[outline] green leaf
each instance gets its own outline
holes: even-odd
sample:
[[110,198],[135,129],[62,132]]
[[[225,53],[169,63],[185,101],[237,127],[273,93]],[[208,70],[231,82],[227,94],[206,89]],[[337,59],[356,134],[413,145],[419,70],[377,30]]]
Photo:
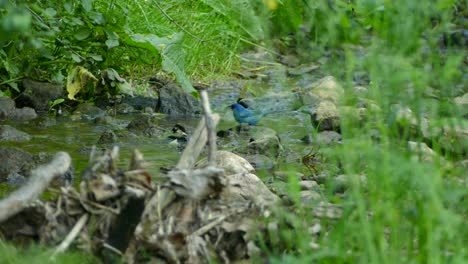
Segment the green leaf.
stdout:
[[79,57],[77,54],[73,53],[72,52],[71,56],[74,61],[78,63],[82,62],[81,61],[80,55]]
[[93,0],[83,0],[81,1],[82,3],[83,8],[86,12],[90,12],[92,9]]
[[105,43],[106,45],[109,49],[119,46],[119,42],[118,39],[108,39]]
[[100,25],[104,25],[106,21],[106,20],[102,14],[103,13],[97,12],[90,12],[89,14],[88,12],[88,17],[95,23],[93,24]]
[[46,8],[48,9],[45,9],[43,13],[45,17],[52,18],[57,14],[57,11],[55,9],[51,8]]
[[17,92],[21,92],[20,91],[18,87],[18,84],[14,82],[10,82],[7,84]]
[[91,34],[91,30],[88,28],[80,28],[74,35],[75,39],[79,40],[79,41],[87,39]]
[[94,54],[88,54],[89,57],[96,61],[103,61],[103,59],[102,55]]
[[[179,33],[170,38],[161,38],[152,34],[142,35],[144,34],[135,34],[130,36],[131,40],[127,40],[130,44],[142,47],[150,51],[154,54],[159,54],[162,58],[162,66],[164,71],[174,74],[177,80],[182,87],[184,89],[188,92],[193,93],[195,91],[185,71],[185,53],[180,44],[184,33]],[[148,47],[148,43],[152,45],[152,47]]]

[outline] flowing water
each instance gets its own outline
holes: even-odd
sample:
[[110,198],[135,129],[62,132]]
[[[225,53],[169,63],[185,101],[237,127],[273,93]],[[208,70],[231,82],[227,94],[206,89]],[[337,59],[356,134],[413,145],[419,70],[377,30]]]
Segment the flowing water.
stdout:
[[[105,124],[97,124],[91,121],[84,121],[71,115],[66,117],[61,116],[55,117],[44,116],[30,122],[18,123],[8,123],[16,128],[31,135],[33,140],[26,142],[1,144],[18,147],[33,154],[44,152],[51,154],[61,151],[66,151],[71,155],[77,176],[87,166],[91,147],[95,145],[99,148],[111,148],[113,145],[101,145],[97,144],[99,137],[110,126]],[[167,139],[173,126],[179,124],[183,125],[190,133],[199,122],[199,118],[181,119],[175,119],[161,118],[156,125],[164,131],[161,136],[151,137],[140,136],[136,137],[119,137],[116,144],[120,147],[120,166],[126,166],[133,150],[137,148],[148,162],[148,171],[157,179],[160,167],[170,167],[175,165],[180,155],[182,147],[173,144],[169,144],[171,140]],[[278,159],[275,168],[286,168],[302,166],[299,159],[308,152],[308,149],[300,139],[312,131],[310,119],[308,115],[295,111],[284,111],[265,116],[261,121],[259,125],[276,130],[287,155],[281,159]],[[218,131],[236,127],[237,125],[228,106],[236,101],[239,91],[225,89],[210,93],[214,110],[221,115],[221,121],[217,129]],[[248,142],[240,142],[235,138],[222,138],[219,142],[218,148],[224,150],[232,150],[237,147]],[[285,90],[284,86],[272,86],[266,83],[259,83],[265,91]],[[132,120],[134,116],[133,114],[112,116],[124,124]],[[126,130],[122,125],[120,130]]]

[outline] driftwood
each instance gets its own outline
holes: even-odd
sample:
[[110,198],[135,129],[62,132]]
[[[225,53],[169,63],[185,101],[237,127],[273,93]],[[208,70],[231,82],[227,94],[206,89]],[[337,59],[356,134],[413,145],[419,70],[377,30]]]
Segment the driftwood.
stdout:
[[62,152],[58,152],[49,164],[39,166],[31,172],[31,176],[27,183],[4,199],[0,201],[0,223],[20,212],[29,204],[38,198],[41,193],[47,188],[52,180],[57,177],[66,173],[71,164],[71,159],[68,153]]

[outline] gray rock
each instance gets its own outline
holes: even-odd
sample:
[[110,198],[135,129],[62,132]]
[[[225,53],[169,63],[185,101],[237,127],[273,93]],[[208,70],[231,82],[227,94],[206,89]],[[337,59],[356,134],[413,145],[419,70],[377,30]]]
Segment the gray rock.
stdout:
[[151,137],[159,135],[163,132],[157,125],[157,123],[158,117],[156,116],[145,114],[140,114],[135,116],[133,120],[127,125],[127,129],[139,135],[143,135]]
[[33,161],[33,155],[18,148],[10,147],[0,147],[0,182],[5,182],[9,174],[16,172],[20,173],[23,167],[29,163],[30,165]]
[[37,114],[36,114],[35,110],[29,107],[24,107],[22,108],[17,108],[13,110],[10,114],[9,118],[12,120],[21,121],[28,121],[37,118]]
[[86,121],[89,121],[94,120],[97,118],[101,118],[106,115],[106,112],[93,104],[94,103],[83,103],[79,105],[78,106],[73,113],[73,115],[79,119]]
[[15,107],[15,103],[11,98],[2,96],[1,98],[0,96],[0,120],[2,119],[6,119],[9,117],[10,113],[14,111]]
[[135,112],[135,109],[130,105],[126,103],[121,103],[115,107],[115,112],[118,114],[127,114]]
[[[242,157],[231,152],[225,151],[217,151],[215,158],[216,166],[224,169],[226,175],[236,174],[241,173],[250,173],[254,172],[254,168],[247,160]],[[207,160],[208,159],[204,158],[197,163],[197,167],[203,167],[207,165]]]
[[413,158],[414,160],[418,160],[420,159],[423,161],[428,162],[432,162],[438,159],[442,159],[442,157],[441,157],[425,143],[421,142],[408,141],[407,144],[409,150],[414,153]]
[[311,111],[311,120],[313,125],[320,131],[331,130],[336,131],[340,131],[340,121],[339,112],[336,106],[333,102],[329,101],[321,101],[317,107]]
[[291,171],[276,171],[272,174],[274,174],[274,177],[282,181],[288,181],[288,179],[291,175],[299,180],[303,179],[305,175],[303,173]]
[[64,97],[64,89],[63,85],[59,84],[55,84],[44,82],[39,82],[28,79],[23,79],[23,85],[25,89],[21,95],[16,99],[17,105],[23,107],[25,106],[34,108],[37,111],[48,111],[49,105],[49,101]]
[[259,154],[255,154],[253,155],[246,155],[245,157],[249,162],[255,169],[270,169],[274,167],[274,162],[268,157],[264,155]]
[[334,77],[330,76],[326,76],[318,81],[307,86],[301,94],[301,98],[304,105],[317,106],[321,102],[326,100],[332,102],[338,106],[344,93],[344,90]]
[[275,158],[278,157],[283,150],[283,148],[275,130],[269,128],[256,126],[257,127],[249,127],[249,134],[251,138],[251,142],[248,143],[247,148],[247,154],[260,154]]
[[240,100],[244,103],[249,106],[251,110],[267,113],[278,114],[274,112],[283,113],[296,110],[301,105],[300,98],[298,94],[287,91],[288,92],[270,92],[266,94],[259,98],[251,99],[246,99]]
[[457,105],[461,112],[462,116],[466,117],[468,114],[468,93],[465,93],[464,95],[454,98],[454,103]]
[[98,144],[108,144],[115,143],[117,140],[118,139],[116,134],[113,131],[109,130],[105,130],[100,136],[98,142]]
[[233,203],[252,202],[258,206],[266,206],[271,205],[279,201],[279,197],[270,191],[266,185],[255,175],[251,173],[239,173],[227,176],[228,183],[221,193],[220,198],[228,203]]
[[146,108],[152,109],[153,111],[157,108],[159,99],[156,97],[157,98],[151,97],[146,97],[141,95],[137,95],[135,96],[126,96],[122,99],[122,103],[128,104],[137,110],[143,110]]
[[300,198],[302,203],[306,204],[311,202],[318,201],[322,200],[322,198],[320,194],[318,192],[310,190],[305,190],[300,192]]
[[15,171],[14,171],[7,176],[6,181],[7,184],[13,186],[19,186],[23,184],[26,180],[26,177],[22,175]]
[[22,142],[31,140],[31,136],[24,132],[18,130],[8,125],[0,125],[0,142],[5,141],[11,141]]
[[300,181],[299,184],[302,190],[309,190],[318,189],[319,187],[318,183],[316,181],[310,180],[303,180],[305,181]]
[[190,94],[185,92],[182,88],[173,83],[167,83],[159,89],[159,103],[156,111],[166,114],[171,117],[192,117],[197,115],[201,113],[201,103]]
[[341,141],[342,137],[341,134],[338,133],[334,131],[325,131],[318,133],[317,138],[318,143],[327,145],[330,144],[336,143]]

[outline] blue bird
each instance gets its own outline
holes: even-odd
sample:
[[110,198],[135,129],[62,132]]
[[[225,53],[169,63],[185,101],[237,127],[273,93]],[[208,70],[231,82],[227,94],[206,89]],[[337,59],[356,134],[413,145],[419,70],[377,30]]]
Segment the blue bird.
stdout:
[[235,120],[240,123],[246,123],[250,125],[255,125],[259,122],[262,117],[266,115],[266,113],[257,113],[244,107],[244,106],[238,103],[237,103],[230,105],[231,110],[232,109]]

